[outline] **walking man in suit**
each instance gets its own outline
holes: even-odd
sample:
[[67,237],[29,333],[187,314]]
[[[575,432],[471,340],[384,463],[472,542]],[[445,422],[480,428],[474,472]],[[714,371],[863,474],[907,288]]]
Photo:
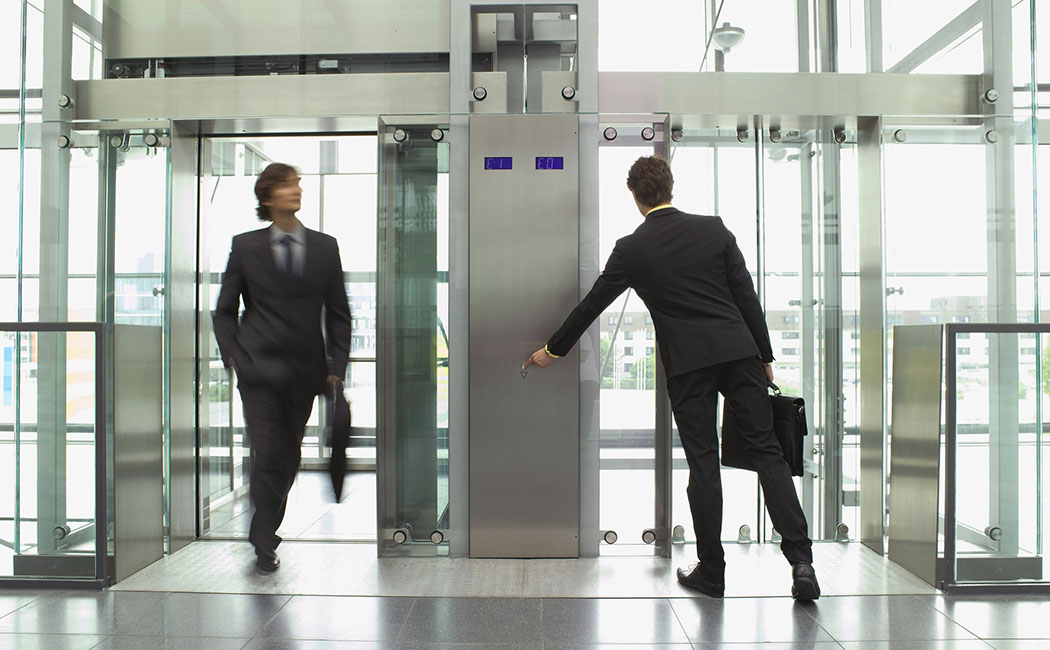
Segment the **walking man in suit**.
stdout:
[[[301,443],[315,397],[329,386],[341,391],[349,356],[351,320],[338,247],[334,237],[305,228],[295,215],[301,207],[302,189],[296,168],[275,162],[262,171],[255,184],[259,220],[272,222],[269,227],[235,235],[213,318],[215,336],[225,365],[236,370],[248,435],[253,451],[249,490],[255,509],[248,536],[255,549],[258,569],[268,573],[278,570],[280,563],[275,550],[281,539],[276,533],[285,515],[286,502],[301,460]],[[241,299],[246,309],[238,320]]]
[[734,236],[718,217],[691,215],[671,206],[673,179],[669,164],[660,157],[641,157],[631,166],[626,183],[644,220],[635,232],[618,240],[602,274],[585,297],[543,347],[533,353],[523,366],[545,367],[569,351],[593,320],[626,289],[632,286],[651,314],[667,379],[668,391],[690,471],[687,492],[697,540],[698,563],[689,570],[676,571],[680,584],[712,597],[724,596],[725,557],[720,538],[722,522],[722,496],[716,422],[717,392],[747,419],[745,446],[756,467],[772,522],[782,537],[781,549],[793,568],[792,596],[799,600],[815,600],[820,593],[812,562],[812,545],[788,466],[775,438],[767,382],[772,380],[772,351],[764,314]]

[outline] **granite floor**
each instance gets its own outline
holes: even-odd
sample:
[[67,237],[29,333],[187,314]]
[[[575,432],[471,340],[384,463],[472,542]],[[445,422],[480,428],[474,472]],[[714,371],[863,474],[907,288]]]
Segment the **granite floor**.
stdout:
[[798,604],[789,597],[790,577],[787,564],[773,545],[728,545],[727,597],[719,600],[693,595],[675,584],[673,567],[688,563],[691,549],[676,546],[673,559],[627,556],[572,560],[490,560],[451,558],[377,558],[372,544],[287,542],[281,546],[282,568],[274,575],[260,575],[251,568],[252,548],[244,542],[198,541],[103,592],[0,590],[0,649],[327,650],[374,649],[409,650],[521,649],[526,650],[659,649],[785,650],[791,648],[875,650],[1032,650],[1050,648],[1050,600],[1040,596],[948,597],[859,544],[815,544],[815,561],[824,594],[816,603]]

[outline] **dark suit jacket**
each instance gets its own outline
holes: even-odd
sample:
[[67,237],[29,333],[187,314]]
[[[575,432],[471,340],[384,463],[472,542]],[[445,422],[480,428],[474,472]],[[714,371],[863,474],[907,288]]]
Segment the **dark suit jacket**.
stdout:
[[[321,393],[325,389],[327,375],[345,376],[350,347],[351,321],[337,241],[329,235],[306,229],[306,253],[301,277],[290,278],[277,267],[271,250],[269,228],[235,235],[213,318],[214,331],[225,366],[236,368],[240,383],[268,385],[285,391],[301,387],[312,395]],[[243,316],[238,320],[239,301],[243,297],[245,308]],[[326,340],[321,330],[322,306],[324,315]]]
[[566,354],[591,323],[618,296],[629,287],[633,288],[646,305],[652,317],[668,378],[724,362],[755,356],[769,363],[773,358],[765,317],[743,258],[733,235],[718,217],[687,214],[674,208],[665,208],[650,213],[634,233],[618,240],[602,274],[588,293],[548,342],[548,351],[558,356]]

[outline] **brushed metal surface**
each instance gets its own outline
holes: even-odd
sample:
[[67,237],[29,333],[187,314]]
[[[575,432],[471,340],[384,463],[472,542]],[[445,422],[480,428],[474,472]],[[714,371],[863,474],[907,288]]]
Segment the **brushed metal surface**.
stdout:
[[162,331],[159,326],[114,325],[114,432],[113,441],[115,514],[114,512],[115,578],[119,582],[163,556],[162,459]]
[[169,331],[166,343],[168,347],[170,380],[169,425],[169,521],[170,553],[178,550],[196,538],[197,507],[196,494],[196,419],[195,415],[196,385],[195,329],[197,324],[196,299],[197,218],[198,155],[197,138],[178,129],[172,129],[170,150],[171,162],[171,218],[169,222],[169,263],[165,310]]
[[372,0],[307,0],[291,3],[284,0],[227,0],[223,2],[204,0],[106,0],[103,23],[106,59],[301,54],[448,52],[449,0],[399,0],[394,6]]
[[885,489],[884,470],[886,433],[885,426],[885,282],[883,242],[881,120],[877,118],[862,119],[858,129],[860,280],[860,474],[860,539],[866,546],[881,554],[885,550],[884,509]]
[[929,583],[935,586],[937,557],[941,414],[941,377],[943,341],[943,328],[939,325],[894,326],[894,353],[893,357],[891,477],[889,535],[889,558]]
[[449,104],[449,73],[375,73],[355,75],[300,75],[131,79],[111,79],[75,82],[77,120],[162,118],[169,119],[205,119],[234,118],[238,120],[253,118],[308,116],[326,117],[357,114],[375,116],[386,114],[426,114],[447,112]]
[[[577,557],[579,550],[579,368],[575,350],[548,369],[531,368],[523,379],[520,364],[556,329],[578,300],[578,119],[572,115],[474,116],[470,120],[469,304],[470,478],[470,555],[474,557]],[[535,156],[563,156],[563,170],[535,170]],[[485,170],[485,156],[514,157],[512,170]]]
[[818,73],[600,72],[599,109],[601,113],[640,113],[669,112],[673,114],[719,116],[746,116],[756,114],[778,116],[930,115],[934,116],[979,114],[981,110],[979,98],[981,85],[980,75],[923,75]]

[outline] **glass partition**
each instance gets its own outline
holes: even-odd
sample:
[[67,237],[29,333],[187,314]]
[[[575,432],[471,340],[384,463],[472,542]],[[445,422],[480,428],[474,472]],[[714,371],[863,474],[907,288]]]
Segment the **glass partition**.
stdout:
[[[599,527],[601,531],[614,531],[618,540],[615,546],[601,545],[600,553],[619,553],[632,546],[636,549],[643,544],[642,532],[654,526],[655,474],[654,455],[656,411],[655,330],[646,307],[632,290],[622,295],[601,314],[598,321],[601,356],[601,375],[599,419]],[[631,233],[643,222],[625,183],[627,172],[637,158],[654,154],[652,144],[617,144],[599,147],[599,263],[604,266],[617,240]],[[626,136],[627,129],[617,125]],[[652,552],[647,546],[641,552]]]
[[377,430],[381,432],[377,449],[379,544],[380,554],[447,554],[450,508],[468,505],[451,503],[449,488],[449,195],[449,125],[445,119],[383,116],[380,121],[379,137],[378,218],[378,308],[373,342],[377,360],[374,379],[378,388]]
[[[103,342],[101,325],[48,323],[32,324],[0,323],[0,356],[3,366],[0,400],[0,465],[4,479],[0,483],[0,578],[78,578],[101,579],[106,550],[106,525],[96,526],[99,517],[105,522],[105,486],[100,469],[105,467],[104,391],[100,372]],[[58,367],[42,367],[49,351],[61,350]]]
[[945,372],[946,431],[943,452],[945,467],[943,474],[939,554],[949,562],[943,580],[948,590],[977,584],[1002,583],[1020,584],[1046,581],[1045,550],[1045,431],[1037,416],[1041,413],[1038,338],[1046,338],[1047,325],[988,325],[953,325],[946,327],[947,357]]
[[[757,198],[756,152],[753,134],[749,141],[739,142],[735,131],[711,129],[686,129],[672,150],[671,164],[675,179],[675,203],[678,208],[691,213],[718,215],[735,236],[753,280],[757,279],[760,248],[757,224],[758,207]],[[722,467],[723,509],[722,539],[735,541],[746,533],[747,539],[756,540],[759,534],[758,507],[758,480],[753,472]],[[672,421],[672,525],[684,527],[684,540],[692,543],[695,539],[686,491],[689,473],[677,426]],[[767,311],[767,321],[772,335],[784,328],[784,323]],[[719,413],[722,400],[719,396]]]

